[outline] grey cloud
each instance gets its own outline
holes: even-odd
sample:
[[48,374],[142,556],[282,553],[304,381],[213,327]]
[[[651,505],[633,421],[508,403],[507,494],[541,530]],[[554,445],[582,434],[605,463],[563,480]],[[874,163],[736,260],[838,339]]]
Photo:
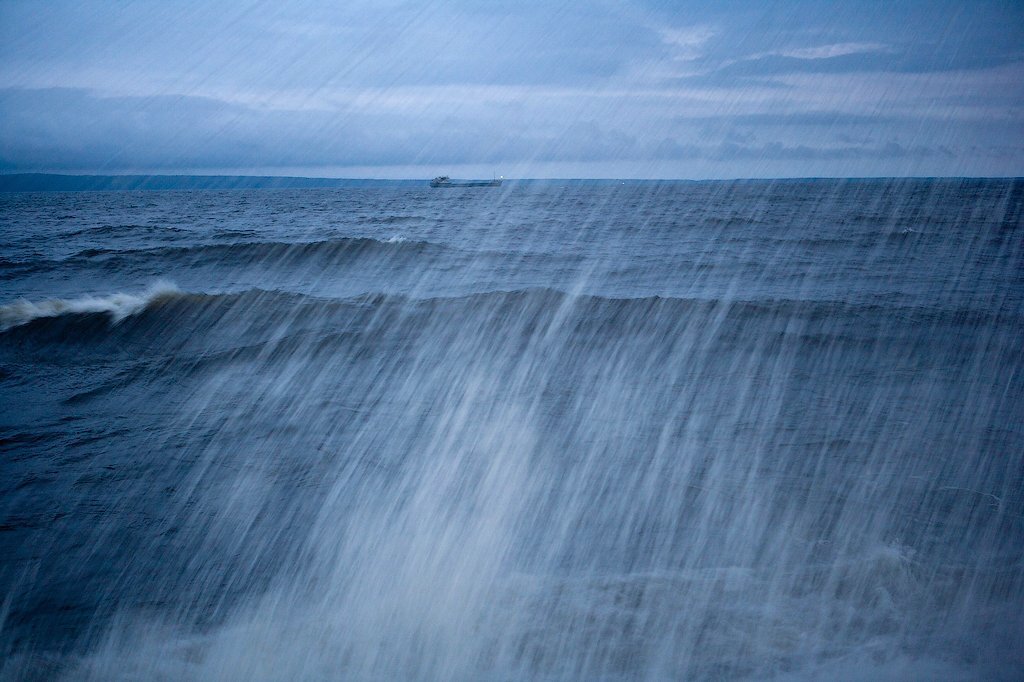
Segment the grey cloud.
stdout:
[[25,0],[8,0],[0,5],[0,164],[6,170],[262,168],[383,167],[445,164],[564,163],[575,169],[657,166],[660,173],[712,168],[717,173],[927,172],[933,174],[1023,172],[1024,158],[1010,141],[1024,136],[1024,115],[1017,67],[979,68],[1023,59],[1019,43],[1024,11],[1011,5],[988,5],[966,12],[954,2],[842,5],[796,0],[769,6],[716,4],[687,0],[666,4],[635,2],[588,5],[531,1],[510,5],[464,0],[435,4],[398,1],[335,3],[308,0],[278,5],[247,0],[146,2],[115,6],[86,0],[54,0],[46,13]]
[[566,126],[522,125],[512,135],[496,133],[492,122],[448,117],[445,125],[430,117],[413,122],[380,114],[355,113],[342,117],[328,111],[271,111],[199,97],[110,98],[75,89],[0,90],[0,113],[6,124],[0,132],[0,165],[9,170],[54,170],[88,167],[109,170],[140,168],[156,169],[255,166],[360,166],[409,164],[502,163],[517,161],[606,161],[650,159],[732,161],[755,160],[826,160],[955,158],[956,152],[948,145],[844,143],[835,135],[810,142],[757,141],[756,128],[736,128],[728,121],[705,130],[700,141],[654,134],[641,128],[625,129],[589,120]]
[[852,145],[837,147],[813,147],[806,145],[789,146],[776,142],[755,146],[739,145],[727,143],[710,150],[710,158],[722,160],[739,159],[824,160],[887,159],[928,158],[941,155],[950,156],[949,152],[940,148],[921,145],[906,146],[892,141],[882,145]]
[[945,146],[932,147],[923,145],[906,146],[893,142],[880,145],[852,144],[854,145],[816,147],[802,144],[788,145],[776,142],[761,144],[745,144],[729,141],[713,145],[683,145],[667,138],[659,143],[655,152],[658,158],[685,159],[699,159],[715,161],[754,160],[812,160],[816,161],[835,160],[924,159],[935,157],[955,158],[954,152]]

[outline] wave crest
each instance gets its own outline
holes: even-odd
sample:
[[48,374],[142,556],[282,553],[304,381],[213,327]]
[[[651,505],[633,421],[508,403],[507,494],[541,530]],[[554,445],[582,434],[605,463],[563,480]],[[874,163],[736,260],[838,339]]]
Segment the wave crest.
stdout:
[[160,281],[153,284],[141,294],[116,293],[104,296],[87,296],[71,299],[52,299],[36,302],[20,300],[0,307],[0,332],[29,323],[36,319],[55,317],[68,314],[86,314],[107,313],[114,324],[145,309],[150,304],[183,294],[176,285],[167,281]]

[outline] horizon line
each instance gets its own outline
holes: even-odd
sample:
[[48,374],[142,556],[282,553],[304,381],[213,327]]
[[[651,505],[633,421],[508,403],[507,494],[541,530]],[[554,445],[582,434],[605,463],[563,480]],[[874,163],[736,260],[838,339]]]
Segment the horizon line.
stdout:
[[[430,177],[424,176],[393,178],[366,176],[344,176],[277,174],[222,173],[193,173],[177,171],[165,172],[125,172],[91,173],[32,171],[0,171],[0,178],[100,178],[123,179],[152,178],[240,179],[257,180],[261,179],[322,181],[420,182],[430,181]],[[884,179],[1024,179],[1024,175],[880,175],[834,175],[727,176],[715,177],[648,177],[626,176],[561,176],[501,177],[503,181],[509,182],[570,180],[579,181],[691,182],[765,180],[851,180]]]

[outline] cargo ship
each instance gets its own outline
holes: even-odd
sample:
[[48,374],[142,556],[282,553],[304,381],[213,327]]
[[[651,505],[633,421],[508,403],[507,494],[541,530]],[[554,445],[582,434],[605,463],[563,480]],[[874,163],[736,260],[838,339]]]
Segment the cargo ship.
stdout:
[[503,178],[497,178],[489,181],[485,180],[453,180],[448,176],[438,176],[430,181],[430,186],[435,188],[446,187],[496,187],[502,184]]

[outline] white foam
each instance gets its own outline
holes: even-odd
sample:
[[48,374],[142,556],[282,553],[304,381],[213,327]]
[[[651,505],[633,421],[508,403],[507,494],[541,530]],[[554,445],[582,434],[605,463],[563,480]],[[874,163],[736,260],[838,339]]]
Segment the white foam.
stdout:
[[55,317],[66,314],[83,313],[108,313],[115,324],[134,314],[141,312],[149,303],[181,292],[173,283],[166,281],[157,281],[140,294],[116,293],[104,296],[95,296],[89,295],[72,299],[50,299],[37,302],[22,299],[0,307],[0,331],[5,331],[40,318]]

